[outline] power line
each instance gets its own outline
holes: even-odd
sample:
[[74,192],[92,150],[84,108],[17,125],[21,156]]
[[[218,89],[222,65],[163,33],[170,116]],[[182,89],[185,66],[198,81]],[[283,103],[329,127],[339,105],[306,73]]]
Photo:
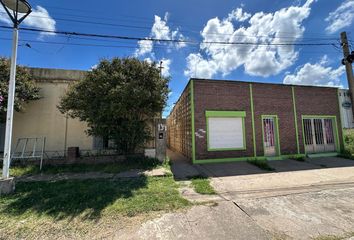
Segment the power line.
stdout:
[[[58,18],[54,18],[42,16],[32,16],[33,18],[52,19],[59,21],[72,22],[84,24],[88,24],[105,26],[114,27],[127,28],[145,30],[151,30],[151,28],[152,27],[121,24],[109,23],[105,22],[101,22],[85,21],[76,19]],[[289,40],[293,39],[294,41],[298,39],[297,37],[292,36],[278,36],[258,35],[254,36],[246,34],[222,33],[206,33],[203,35],[222,36],[229,36],[240,37],[259,38],[264,37],[272,39],[289,39]],[[317,38],[312,38],[306,37],[308,38],[301,38],[302,41],[312,41],[337,40],[337,38],[323,38],[315,37]],[[108,18],[102,18],[76,15],[68,14],[67,15],[76,17],[80,17],[100,19],[110,19]],[[200,31],[186,30],[181,30],[180,28],[179,32],[184,33],[188,33],[186,32],[200,34]],[[109,18],[112,20],[116,20],[117,22],[117,19]],[[4,13],[0,13],[0,15],[4,15]],[[278,34],[282,34],[283,35],[282,33],[278,33]],[[151,21],[148,22],[151,23]]]
[[[102,15],[107,13],[100,11],[96,11],[79,9],[67,8],[60,7],[56,6],[44,5],[45,8],[54,9],[56,9],[74,12],[93,13],[98,13]],[[317,32],[311,32],[311,34],[316,35],[316,37],[312,38],[303,38],[306,39],[315,39],[332,40],[336,40],[336,34],[331,34],[335,37],[329,38],[330,35]],[[116,15],[114,16],[126,17],[124,18],[129,18],[129,22],[133,20],[142,19],[139,21],[143,22],[146,22],[151,23],[151,18],[143,17],[139,16],[125,15]],[[76,17],[90,18],[90,19],[94,18],[95,19],[111,20],[116,21],[119,19],[113,18],[109,18],[105,17],[105,18],[94,16],[88,16],[69,14],[61,14],[64,15]],[[192,27],[196,29],[200,29],[200,26],[192,25],[185,25],[183,21],[172,21],[169,19],[168,23],[181,23],[185,26],[187,26]],[[232,34],[208,33],[210,34],[207,35],[234,35]],[[258,37],[268,37],[270,36],[265,36],[259,35],[255,36],[245,35],[241,35],[239,36]],[[283,31],[282,32],[278,32],[278,34],[293,34],[293,32],[289,32]],[[283,37],[279,36],[274,38],[295,38],[291,36],[292,37],[283,36],[285,37]],[[198,30],[195,31],[183,30],[185,31],[199,33],[201,32]],[[323,38],[319,38],[318,36],[326,36]]]
[[[66,31],[57,31],[45,29],[29,28],[21,28],[21,30],[33,32],[47,33],[54,34],[76,36],[93,37],[102,38],[119,39],[139,41],[146,41],[171,43],[188,44],[208,44],[231,45],[246,45],[269,46],[333,46],[334,43],[321,43],[323,42],[315,43],[274,43],[252,42],[240,42],[242,41],[237,42],[217,41],[206,41],[200,42],[182,39],[160,39],[148,37],[145,38],[141,37],[122,36],[116,35],[110,35],[91,33],[70,32]],[[12,29],[12,27],[4,26],[0,26],[0,28],[8,29]]]

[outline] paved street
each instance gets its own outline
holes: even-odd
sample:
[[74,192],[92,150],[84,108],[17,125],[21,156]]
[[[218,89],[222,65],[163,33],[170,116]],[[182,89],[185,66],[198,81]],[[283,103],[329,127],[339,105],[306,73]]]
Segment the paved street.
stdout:
[[[323,158],[321,159],[312,159],[305,162],[290,160],[269,162],[276,171],[269,173],[245,162],[221,164],[200,165],[191,167],[201,174],[209,176],[213,186],[218,192],[220,199],[213,207],[198,206],[182,214],[172,214],[145,224],[141,230],[145,233],[150,232],[149,237],[160,239],[182,239],[189,235],[191,239],[291,239],[309,239],[327,235],[342,236],[348,236],[354,232],[354,161],[338,158]],[[168,225],[174,229],[178,228],[178,236],[171,233],[166,235]],[[189,168],[188,173],[193,173],[190,166],[179,159],[177,164],[182,162]],[[181,171],[184,166],[174,166],[174,170]],[[192,225],[185,219],[192,219]],[[177,157],[174,153],[170,153],[172,157]]]

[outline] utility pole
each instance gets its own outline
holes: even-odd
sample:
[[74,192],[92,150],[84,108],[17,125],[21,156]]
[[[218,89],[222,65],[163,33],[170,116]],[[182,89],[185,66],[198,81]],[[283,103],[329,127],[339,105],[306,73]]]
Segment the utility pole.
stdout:
[[16,0],[10,1],[6,0],[0,0],[0,3],[3,7],[6,12],[13,23],[13,39],[11,61],[10,75],[8,93],[7,113],[6,118],[6,127],[4,148],[3,169],[3,173],[2,175],[3,179],[9,179],[9,172],[11,157],[12,132],[13,126],[13,116],[15,100],[16,74],[17,51],[18,47],[18,32],[19,26],[28,15],[32,12],[31,5],[25,0]]
[[163,65],[163,61],[160,61],[160,64],[158,68],[159,68],[160,72],[160,78],[162,78],[162,71],[164,67],[161,65]]
[[354,79],[353,74],[352,63],[350,60],[351,53],[350,53],[348,41],[346,32],[342,32],[341,35],[341,46],[342,44],[344,58],[342,62],[345,66],[346,67],[346,71],[348,83],[349,91],[350,92],[351,104],[353,113],[354,115]]

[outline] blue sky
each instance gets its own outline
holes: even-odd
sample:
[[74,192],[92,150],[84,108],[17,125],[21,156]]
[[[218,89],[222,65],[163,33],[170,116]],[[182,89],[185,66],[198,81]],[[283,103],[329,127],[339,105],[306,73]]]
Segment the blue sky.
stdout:
[[[105,0],[101,1],[76,1],[62,0],[60,2],[29,0],[35,11],[21,26],[53,30],[104,34],[137,37],[151,37],[159,39],[171,39],[186,40],[194,44],[170,44],[107,39],[87,39],[55,34],[43,34],[21,31],[18,59],[19,64],[36,67],[88,70],[103,58],[135,56],[143,60],[152,61],[164,61],[164,74],[171,76],[171,97],[163,115],[168,115],[169,110],[178,99],[190,77],[222,79],[231,79],[249,81],[300,84],[312,85],[347,86],[344,69],[341,65],[342,54],[339,43],[339,35],[341,31],[347,31],[349,39],[354,41],[353,25],[354,15],[354,0],[294,0],[290,1],[282,0],[267,1],[263,0],[246,1],[216,0],[184,0],[174,1],[160,0],[140,1],[136,0],[124,1]],[[0,28],[0,56],[10,56],[12,32]],[[336,46],[291,46],[294,43],[330,43]],[[231,45],[213,44],[209,42],[241,42],[256,43],[252,45]],[[4,26],[9,23],[1,8],[0,15],[0,25]],[[290,46],[278,46],[273,44],[286,43]],[[30,44],[31,48],[25,47],[26,42]],[[267,46],[258,44],[272,44]],[[79,46],[83,44],[91,46]]]

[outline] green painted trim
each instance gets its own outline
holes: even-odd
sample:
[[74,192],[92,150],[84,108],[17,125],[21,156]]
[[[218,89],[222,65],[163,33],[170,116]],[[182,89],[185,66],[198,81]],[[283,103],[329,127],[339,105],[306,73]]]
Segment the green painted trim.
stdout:
[[[220,163],[235,162],[245,161],[252,160],[268,160],[272,157],[258,156],[260,157],[248,157],[230,158],[224,158],[210,159],[196,160],[195,163],[198,164]],[[273,159],[271,160],[275,160],[275,158],[278,160],[282,160],[291,158],[296,157],[305,157],[305,154],[291,154],[289,155],[283,155],[271,158]]]
[[[222,163],[233,162],[246,161],[250,160],[254,160],[257,158],[251,157],[241,157],[237,158],[227,158],[211,159],[196,160],[195,163],[200,164],[217,163]],[[261,158],[264,159],[266,158]]]
[[244,111],[206,111],[205,113],[206,117],[244,117],[242,118],[246,117],[246,112]]
[[264,126],[263,119],[269,117],[274,117],[275,121],[276,129],[276,156],[281,156],[280,145],[279,128],[279,122],[278,115],[261,115],[262,127],[262,133],[263,149],[264,155],[265,153],[264,148],[265,150],[264,141]]
[[[239,115],[231,116],[228,111],[206,111],[206,115],[207,135],[207,150],[210,151],[229,151],[246,150],[246,136],[245,121],[245,117],[242,117],[243,115],[243,114]],[[243,135],[243,147],[237,148],[220,148],[214,149],[216,148],[210,148],[209,131],[209,118],[214,118],[217,117],[223,117],[242,118]],[[230,112],[233,113],[244,113],[245,116],[245,112]],[[208,112],[212,114],[210,115],[207,114]],[[223,115],[224,113],[225,115],[225,116]]]
[[327,153],[322,153],[308,154],[309,159],[310,158],[314,158],[327,157],[334,157],[338,156],[338,152],[331,152]]
[[304,120],[303,116],[301,116],[301,120],[302,130],[302,135],[303,141],[304,153],[307,154],[306,152],[305,139],[304,125],[304,121],[302,120]]
[[250,98],[251,110],[252,126],[252,131],[253,143],[254,157],[257,157],[257,151],[256,142],[255,125],[254,109],[253,96],[253,88],[252,84],[249,84],[250,92]]
[[[342,119],[342,115],[340,110],[341,108],[340,102],[339,99],[339,88],[337,89],[337,93],[338,107],[340,108],[338,108],[340,119],[340,125],[341,127],[340,130],[341,128],[342,142],[343,145],[344,147],[345,139],[342,123],[343,123]],[[342,146],[340,143],[340,148],[341,152],[345,150],[343,147],[343,150],[341,146]]]
[[337,116],[335,115],[302,115],[302,118],[322,118],[327,119],[334,118]]
[[304,128],[303,120],[306,119],[322,118],[323,119],[332,119],[334,120],[334,124],[332,124],[336,127],[332,130],[334,130],[335,140],[335,147],[337,152],[339,153],[341,152],[341,148],[340,146],[338,130],[337,117],[336,115],[303,115],[301,116],[302,120],[303,142],[305,154],[307,154],[306,149],[305,143]]
[[335,129],[336,139],[335,138],[336,144],[336,149],[338,153],[341,153],[341,148],[339,140],[339,136],[338,127],[337,117],[335,115],[334,119],[336,127]]
[[193,164],[196,163],[196,154],[195,137],[195,119],[194,98],[194,82],[192,79],[190,82],[190,87],[191,105],[191,118],[192,142],[192,162]]
[[297,153],[300,154],[299,139],[298,132],[299,134],[298,130],[297,115],[296,104],[295,93],[295,89],[293,85],[292,88],[292,95],[293,105],[294,117],[295,129],[296,139]]

